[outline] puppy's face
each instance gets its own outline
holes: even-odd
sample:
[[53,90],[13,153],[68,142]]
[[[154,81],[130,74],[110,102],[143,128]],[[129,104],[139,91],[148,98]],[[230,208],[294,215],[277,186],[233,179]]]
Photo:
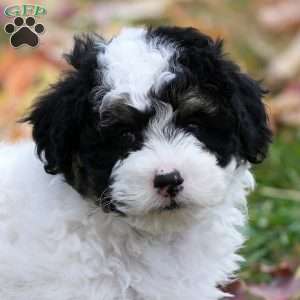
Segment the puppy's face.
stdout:
[[107,212],[114,212],[126,216],[144,217],[155,214],[163,218],[164,213],[170,215],[182,211],[194,211],[222,203],[238,165],[260,162],[264,158],[270,138],[264,107],[261,101],[262,91],[258,84],[240,71],[237,66],[223,56],[220,41],[216,42],[194,29],[160,27],[156,29],[142,30],[131,29],[122,31],[120,35],[108,42],[98,37],[76,39],[73,52],[67,57],[74,70],[69,73],[37,102],[27,120],[33,124],[33,136],[37,144],[38,152],[45,162],[45,170],[51,174],[62,173],[70,184],[83,195],[95,200]]

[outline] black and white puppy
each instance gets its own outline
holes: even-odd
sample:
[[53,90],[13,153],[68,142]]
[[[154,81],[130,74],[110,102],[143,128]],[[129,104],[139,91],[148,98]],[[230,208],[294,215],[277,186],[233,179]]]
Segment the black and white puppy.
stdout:
[[[254,180],[249,171],[250,163],[259,163],[264,159],[271,136],[264,107],[261,98],[264,92],[259,85],[222,54],[222,41],[216,41],[192,28],[160,27],[148,29],[126,29],[108,42],[97,36],[76,38],[74,49],[66,58],[74,68],[41,97],[25,120],[32,124],[34,141],[11,146],[2,144],[0,151],[0,299],[12,300],[215,300],[225,296],[217,287],[231,280],[241,258],[235,253],[243,243],[241,230],[246,218],[246,194],[254,187]],[[35,146],[41,162],[35,155]]]

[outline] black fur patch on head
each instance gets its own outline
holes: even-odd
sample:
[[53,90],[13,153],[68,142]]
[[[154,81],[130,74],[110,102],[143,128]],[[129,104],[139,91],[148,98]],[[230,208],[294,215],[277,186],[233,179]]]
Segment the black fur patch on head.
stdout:
[[[156,45],[173,45],[176,51],[169,63],[171,72],[175,73],[175,78],[166,84],[154,97],[171,103],[178,114],[177,125],[192,133],[211,151],[216,154],[220,165],[225,166],[233,156],[243,161],[248,161],[252,163],[260,163],[266,155],[267,149],[271,139],[271,133],[267,123],[267,117],[262,100],[264,92],[259,83],[240,71],[239,67],[231,61],[224,57],[221,40],[214,41],[208,36],[192,28],[167,27],[149,28],[147,35],[148,41],[155,41]],[[185,118],[180,106],[189,99],[188,94],[192,94],[193,102],[186,105],[191,105],[190,116]],[[199,105],[195,104],[198,98]]]
[[43,156],[45,163],[45,170],[49,173],[54,174],[62,172],[70,175],[73,156],[79,145],[79,136],[85,126],[90,126],[91,120],[95,116],[89,104],[89,97],[91,89],[96,83],[95,72],[97,65],[96,57],[97,49],[93,41],[92,37],[88,36],[82,39],[75,37],[75,45],[72,53],[66,56],[67,60],[74,68],[74,70],[69,71],[40,98],[32,108],[31,113],[23,120],[30,122],[33,126],[33,137],[37,145],[37,151],[39,156]]

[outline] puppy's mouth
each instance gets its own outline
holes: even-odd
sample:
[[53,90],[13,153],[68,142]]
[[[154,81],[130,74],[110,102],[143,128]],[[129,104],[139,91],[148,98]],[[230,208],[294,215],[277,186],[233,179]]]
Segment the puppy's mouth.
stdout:
[[[119,215],[120,216],[125,217],[128,215],[122,211],[122,207],[127,206],[124,204],[119,202],[113,201],[110,199],[105,199],[107,200],[100,202],[102,203],[97,203],[97,205],[101,206],[103,211],[106,213],[115,213]],[[177,211],[185,207],[183,204],[179,203],[173,198],[172,197],[167,205],[163,205],[159,207],[151,209],[152,210],[148,212],[156,213],[169,212]]]
[[[107,189],[102,195],[102,196],[98,198],[95,204],[98,206],[100,206],[105,213],[115,213],[121,216],[126,217],[127,215],[128,214],[123,211],[123,208],[127,206],[126,204],[112,199],[110,189]],[[159,206],[149,210],[149,214],[151,212],[158,212],[156,213],[164,212],[177,211],[185,207],[185,205],[179,201],[175,194],[171,196],[169,193],[169,197],[165,196],[160,198],[161,205]]]
[[172,199],[171,197],[170,202],[167,206],[162,207],[160,210],[165,211],[170,211],[177,210],[183,207],[181,206],[183,205],[181,205],[177,202],[176,201],[173,197]]

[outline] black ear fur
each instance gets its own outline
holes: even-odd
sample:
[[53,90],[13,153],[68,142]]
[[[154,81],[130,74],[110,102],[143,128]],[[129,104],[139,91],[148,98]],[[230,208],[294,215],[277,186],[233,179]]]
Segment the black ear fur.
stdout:
[[95,64],[96,62],[95,58],[98,52],[102,50],[100,44],[105,43],[104,39],[100,36],[96,34],[90,34],[88,35],[74,36],[74,46],[72,52],[69,54],[65,54],[64,56],[68,63],[74,67],[75,69],[80,70],[84,72],[84,70],[88,70],[87,66],[90,64]]
[[233,105],[236,115],[237,113],[238,127],[239,153],[242,159],[245,159],[252,163],[261,163],[266,156],[269,144],[272,138],[272,134],[268,124],[268,120],[264,104],[262,99],[266,92],[261,86],[260,83],[252,79],[247,75],[237,71],[233,74],[233,80],[235,87],[235,91],[232,98]]
[[[221,99],[230,99],[231,104],[236,120],[236,138],[237,154],[242,160],[246,160],[252,163],[259,163],[263,161],[266,156],[268,148],[272,138],[272,134],[268,124],[268,120],[265,108],[262,99],[266,92],[262,87],[260,83],[254,80],[248,75],[241,72],[239,67],[234,63],[226,58],[223,52],[223,41],[219,39],[214,41],[209,37],[191,28],[187,28],[181,43],[187,49],[186,55],[182,55],[183,63],[188,66],[196,75],[201,92],[205,90],[214,97]],[[227,112],[227,105],[225,103],[224,112]]]
[[88,36],[84,36],[80,38],[76,37],[73,51],[68,55],[66,55],[67,61],[76,69],[67,72],[63,78],[49,89],[47,93],[41,96],[33,106],[30,112],[22,121],[28,122],[33,125],[33,137],[37,146],[37,152],[39,156],[45,163],[45,168],[46,172],[53,174],[62,172],[71,176],[72,159],[78,147],[81,132],[88,123],[93,114],[89,96],[95,83],[95,71],[97,67],[97,62],[96,57],[97,49],[94,37]]

